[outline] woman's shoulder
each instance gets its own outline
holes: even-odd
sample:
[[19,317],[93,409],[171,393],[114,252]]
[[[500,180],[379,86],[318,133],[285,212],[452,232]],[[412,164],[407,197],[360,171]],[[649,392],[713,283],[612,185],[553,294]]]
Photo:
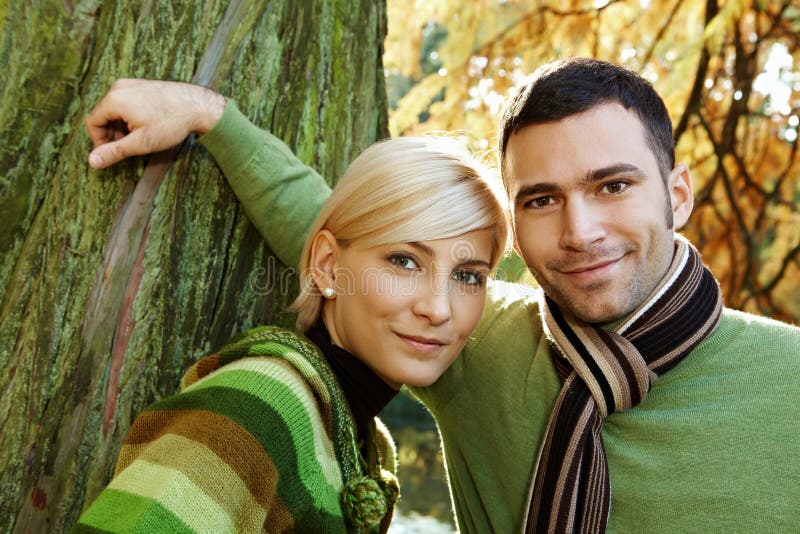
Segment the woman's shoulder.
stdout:
[[[308,375],[311,368],[322,367],[324,372],[326,366],[319,350],[311,341],[297,333],[280,327],[267,325],[253,328],[231,338],[224,346],[214,353],[203,357],[188,369],[181,382],[181,389],[185,389],[224,367],[231,369],[234,362],[239,362],[235,368],[251,366],[262,367],[266,370],[279,368],[276,360],[281,360],[296,369],[300,376]],[[275,361],[262,360],[256,361],[256,357],[273,357]]]
[[[255,355],[234,360],[208,374],[177,394],[159,401],[140,414],[128,435],[120,455],[118,474],[129,477],[138,474],[143,462],[171,462],[170,467],[190,474],[199,471],[206,473],[215,491],[214,479],[230,479],[242,490],[236,494],[220,490],[222,509],[238,510],[251,501],[267,531],[279,531],[280,518],[290,515],[297,524],[338,524],[342,522],[338,498],[343,479],[330,428],[332,423],[323,415],[314,389],[300,372],[287,360],[275,355]],[[232,517],[240,531],[254,531],[244,527],[248,508]],[[204,517],[205,510],[192,510],[192,517]]]
[[301,334],[275,326],[259,326],[234,337],[218,351],[201,359],[188,370],[182,381],[181,391],[191,395],[179,395],[183,402],[207,402],[209,409],[217,409],[223,404],[230,402],[233,413],[243,413],[235,406],[251,405],[253,414],[274,413],[277,419],[282,419],[294,431],[302,428],[311,429],[315,435],[321,432],[332,438],[353,426],[346,399],[333,371],[318,347]]
[[259,326],[234,337],[218,351],[202,358],[186,372],[181,382],[181,394],[155,404],[152,409],[198,408],[209,411],[223,411],[227,417],[231,417],[250,427],[254,422],[247,414],[261,414],[258,419],[264,419],[263,414],[273,414],[276,424],[279,420],[294,431],[320,426],[328,431],[332,427],[334,407],[330,406],[332,398],[338,398],[337,392],[330,391],[337,386],[329,377],[332,373],[315,345],[298,333],[275,326]]

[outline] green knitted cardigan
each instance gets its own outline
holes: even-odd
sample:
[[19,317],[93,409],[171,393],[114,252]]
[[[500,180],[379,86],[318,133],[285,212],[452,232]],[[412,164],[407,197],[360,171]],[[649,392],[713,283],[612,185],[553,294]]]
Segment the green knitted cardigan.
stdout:
[[365,443],[357,444],[354,421],[342,389],[318,348],[301,335],[276,327],[258,327],[235,339],[217,353],[200,359],[183,377],[180,393],[151,405],[135,421],[123,445],[112,481],[80,518],[72,532],[361,532],[386,531],[399,490],[394,475],[394,446],[379,419],[370,424]]

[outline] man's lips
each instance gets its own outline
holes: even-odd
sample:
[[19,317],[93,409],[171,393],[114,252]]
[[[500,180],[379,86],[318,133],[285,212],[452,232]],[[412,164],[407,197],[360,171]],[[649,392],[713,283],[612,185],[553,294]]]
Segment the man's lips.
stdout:
[[619,258],[603,260],[585,264],[576,264],[566,265],[555,269],[560,275],[578,285],[594,284],[608,279],[612,272],[624,256]]
[[566,269],[562,268],[557,270],[563,274],[577,274],[589,272],[601,269],[615,263],[620,260],[619,259],[606,260],[588,265],[584,266],[572,266]]

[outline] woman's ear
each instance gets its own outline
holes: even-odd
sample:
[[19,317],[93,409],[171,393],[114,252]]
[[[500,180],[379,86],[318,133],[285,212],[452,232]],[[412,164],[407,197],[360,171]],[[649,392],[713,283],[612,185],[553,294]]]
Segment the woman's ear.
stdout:
[[324,297],[331,298],[336,294],[332,292],[334,287],[336,263],[339,255],[340,247],[334,235],[329,230],[323,229],[317,233],[312,242],[310,253],[309,269],[312,279],[320,292]]
[[669,176],[667,181],[667,185],[672,214],[673,224],[673,230],[678,231],[686,224],[693,209],[694,202],[693,187],[689,169],[683,164],[678,164],[672,171]]

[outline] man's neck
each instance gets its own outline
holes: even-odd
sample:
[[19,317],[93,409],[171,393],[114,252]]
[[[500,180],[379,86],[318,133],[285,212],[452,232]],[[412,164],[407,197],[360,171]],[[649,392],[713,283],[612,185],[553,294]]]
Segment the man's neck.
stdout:
[[621,317],[607,322],[601,323],[596,323],[592,325],[595,326],[603,330],[607,331],[611,331],[624,321],[629,316],[627,315]]

